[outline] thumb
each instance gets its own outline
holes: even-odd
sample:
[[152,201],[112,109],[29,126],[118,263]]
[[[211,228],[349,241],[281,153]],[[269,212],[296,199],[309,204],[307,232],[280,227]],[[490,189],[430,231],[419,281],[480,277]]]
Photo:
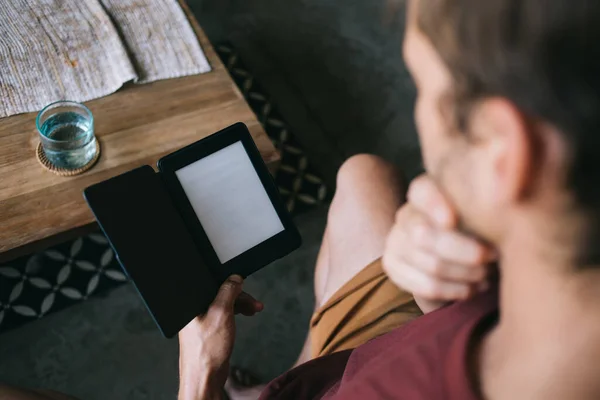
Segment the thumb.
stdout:
[[414,179],[409,188],[407,196],[409,202],[419,211],[423,213],[440,228],[451,229],[455,229],[457,222],[457,215],[451,203],[432,179],[427,175],[423,175]]
[[236,299],[242,291],[243,278],[238,275],[232,275],[222,284],[212,305],[224,310],[229,310],[233,312]]

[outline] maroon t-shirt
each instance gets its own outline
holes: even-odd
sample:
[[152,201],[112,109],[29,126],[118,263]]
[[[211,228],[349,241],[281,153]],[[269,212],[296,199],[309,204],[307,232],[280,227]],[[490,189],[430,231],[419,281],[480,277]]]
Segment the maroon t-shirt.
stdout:
[[498,293],[495,289],[466,301],[457,303],[422,316],[385,335],[379,337],[353,350],[344,351],[316,359],[286,373],[270,383],[260,397],[264,400],[288,399],[368,400],[373,399],[446,400],[474,400],[478,397],[469,378],[467,359],[470,346],[481,333],[481,327],[486,326],[497,318],[498,302]]

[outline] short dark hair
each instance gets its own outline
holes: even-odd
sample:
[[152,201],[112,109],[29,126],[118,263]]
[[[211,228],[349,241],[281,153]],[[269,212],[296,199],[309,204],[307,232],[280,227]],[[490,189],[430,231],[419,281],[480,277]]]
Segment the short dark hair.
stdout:
[[492,96],[507,98],[526,115],[540,119],[554,126],[563,136],[571,155],[567,184],[579,205],[590,218],[590,242],[582,253],[581,265],[600,264],[600,251],[595,249],[600,233],[600,0],[417,0],[417,26],[428,38],[448,68],[454,80],[451,96],[455,126],[461,131],[467,131],[470,111],[477,101]]

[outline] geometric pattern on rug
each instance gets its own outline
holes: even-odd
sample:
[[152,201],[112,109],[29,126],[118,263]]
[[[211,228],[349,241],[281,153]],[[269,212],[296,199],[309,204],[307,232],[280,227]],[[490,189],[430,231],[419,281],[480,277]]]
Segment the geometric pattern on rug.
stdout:
[[21,325],[26,322],[40,318],[78,302],[86,300],[89,296],[128,281],[115,259],[114,254],[105,237],[98,232],[67,243],[59,245],[40,253],[19,259],[14,262],[0,266],[0,331],[7,330]]
[[[17,327],[85,300],[91,296],[102,294],[128,281],[101,231],[53,247],[42,252],[19,258],[6,264],[0,264],[0,333]],[[295,216],[326,203],[329,199],[327,188],[317,171],[312,167],[303,150],[268,95],[244,65],[232,46],[226,44],[215,47],[229,72],[281,156],[280,165],[274,173],[275,182],[290,213]]]
[[295,138],[289,127],[264,89],[247,68],[233,47],[227,43],[216,46],[217,53],[226,67],[271,140],[280,153],[281,157],[281,164],[275,175],[275,180],[290,212],[297,214],[328,201],[329,195],[326,186],[319,174],[310,163],[302,147]]

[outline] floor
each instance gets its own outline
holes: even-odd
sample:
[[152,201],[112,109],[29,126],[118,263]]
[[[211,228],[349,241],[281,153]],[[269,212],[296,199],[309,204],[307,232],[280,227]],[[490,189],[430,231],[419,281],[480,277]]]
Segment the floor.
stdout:
[[[335,182],[335,171],[347,156],[361,152],[370,152],[382,155],[404,169],[408,176],[414,176],[421,168],[418,145],[412,121],[414,91],[401,61],[402,15],[391,15],[385,8],[386,0],[264,0],[251,2],[246,0],[190,0],[190,5],[213,42],[230,41],[270,95],[317,168],[332,186]],[[174,399],[177,383],[177,343],[161,338],[130,286],[123,286],[99,298],[94,298],[0,335],[0,380],[8,383],[61,390],[86,400],[127,399]],[[312,309],[312,272],[324,226],[327,209],[323,207],[298,216],[297,223],[305,241],[301,249],[252,277],[247,283],[248,289],[267,304],[264,313],[255,319],[240,319],[233,364],[252,368],[264,379],[269,379],[287,368],[294,360],[301,346]]]

